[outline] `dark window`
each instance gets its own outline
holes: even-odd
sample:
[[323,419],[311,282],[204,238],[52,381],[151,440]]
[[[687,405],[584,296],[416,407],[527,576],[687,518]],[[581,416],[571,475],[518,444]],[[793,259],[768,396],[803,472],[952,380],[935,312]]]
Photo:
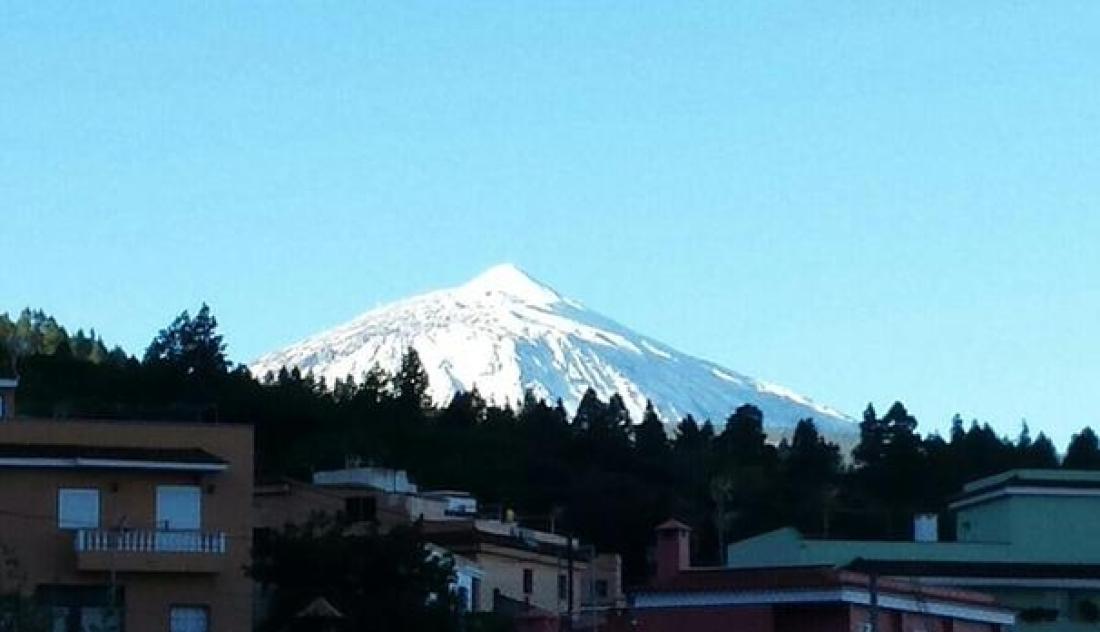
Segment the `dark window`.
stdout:
[[558,600],[566,600],[568,597],[568,580],[567,576],[563,574],[559,574],[558,579]]
[[267,527],[258,527],[253,529],[253,547],[259,551],[267,551],[274,540],[274,529]]
[[607,598],[609,585],[607,580],[595,580],[595,591],[596,597],[602,599]]
[[376,499],[372,497],[355,497],[345,499],[345,510],[348,520],[355,522],[375,521],[376,516]]
[[525,595],[533,593],[533,573],[532,569],[523,569],[523,591]]
[[36,600],[42,605],[49,620],[49,630],[61,632],[80,632],[91,629],[102,630],[106,632],[119,632],[122,628],[121,620],[125,611],[125,602],[122,587],[113,590],[108,586],[40,585],[36,591]]
[[480,597],[479,599],[481,584],[481,580],[475,576],[472,581],[470,604],[470,610],[477,613],[480,609]]
[[209,632],[209,609],[203,605],[172,605],[169,612],[169,632]]

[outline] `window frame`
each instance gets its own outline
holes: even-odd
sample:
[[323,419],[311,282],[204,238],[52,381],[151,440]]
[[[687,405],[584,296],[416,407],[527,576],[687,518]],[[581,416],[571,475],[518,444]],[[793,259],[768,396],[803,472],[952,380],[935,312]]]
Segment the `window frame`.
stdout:
[[[102,524],[102,501],[101,490],[97,487],[74,487],[58,486],[57,491],[57,527],[62,530],[71,531],[86,529],[100,529]],[[94,525],[90,521],[84,522],[66,521],[65,503],[64,498],[70,495],[75,496],[95,493],[95,506]]]
[[205,632],[209,632],[212,628],[212,619],[210,606],[208,604],[186,603],[171,603],[168,609],[168,632],[173,632],[172,623],[173,625],[173,619],[172,615],[174,611],[181,610],[198,611],[204,613],[205,627]]
[[[203,517],[203,490],[200,485],[184,484],[158,484],[155,488],[155,517],[157,530],[166,532],[179,531],[193,532],[202,530],[204,522]],[[187,509],[194,509],[194,513],[188,510],[186,518],[194,518],[194,526],[182,526],[178,524],[173,524],[173,514],[173,509],[178,509],[183,505],[174,505],[172,501],[178,501],[184,497],[183,491],[187,492],[186,497],[195,501],[194,507],[187,506]]]

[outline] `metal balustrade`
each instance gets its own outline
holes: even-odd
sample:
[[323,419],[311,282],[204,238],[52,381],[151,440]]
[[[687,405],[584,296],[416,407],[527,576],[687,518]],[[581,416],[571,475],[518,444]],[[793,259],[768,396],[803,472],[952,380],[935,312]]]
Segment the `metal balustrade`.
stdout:
[[165,530],[130,530],[81,529],[76,531],[75,546],[77,552],[84,552],[169,553],[225,554],[227,547],[225,532],[212,532]]

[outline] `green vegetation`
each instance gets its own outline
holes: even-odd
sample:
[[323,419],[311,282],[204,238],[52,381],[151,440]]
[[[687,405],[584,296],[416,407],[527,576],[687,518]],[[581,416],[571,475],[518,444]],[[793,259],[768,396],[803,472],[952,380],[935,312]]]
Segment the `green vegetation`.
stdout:
[[457,598],[447,590],[452,573],[450,560],[430,556],[415,526],[399,527],[383,534],[363,530],[320,515],[306,525],[291,525],[256,542],[250,574],[265,587],[274,591],[270,596],[271,610],[259,629],[275,631],[294,629],[295,616],[316,599],[323,598],[343,616],[340,629],[388,631],[419,630],[426,632],[458,629],[459,611]]
[[[18,410],[23,415],[240,421],[255,424],[258,475],[308,477],[314,469],[343,467],[349,458],[408,470],[421,486],[469,490],[486,504],[510,508],[536,527],[554,523],[604,550],[623,554],[626,584],[645,581],[653,526],[673,515],[696,527],[698,562],[716,563],[720,544],[789,524],[808,534],[847,537],[909,538],[913,512],[946,512],[946,501],[966,481],[1014,467],[1048,468],[1060,466],[1054,447],[1042,432],[1033,440],[1026,425],[1016,440],[1000,437],[987,425],[954,418],[949,437],[917,432],[917,420],[898,402],[881,415],[869,404],[860,425],[861,441],[846,462],[837,447],[820,436],[811,420],[800,420],[791,436],[775,443],[764,434],[762,412],[749,404],[734,410],[719,432],[710,420],[680,419],[669,437],[651,407],[636,425],[618,395],[605,402],[589,390],[571,417],[559,402],[545,402],[530,394],[516,407],[489,404],[475,391],[457,394],[445,407],[427,397],[427,376],[414,350],[409,351],[395,376],[379,368],[329,384],[293,369],[254,378],[245,368],[229,364],[213,313],[204,305],[194,317],[184,312],[154,338],[141,361],[106,347],[95,334],[72,336],[44,313],[25,311],[16,322],[0,316],[0,341],[17,357],[22,382]],[[1065,461],[1068,467],[1100,468],[1096,435],[1086,428],[1075,438]]]

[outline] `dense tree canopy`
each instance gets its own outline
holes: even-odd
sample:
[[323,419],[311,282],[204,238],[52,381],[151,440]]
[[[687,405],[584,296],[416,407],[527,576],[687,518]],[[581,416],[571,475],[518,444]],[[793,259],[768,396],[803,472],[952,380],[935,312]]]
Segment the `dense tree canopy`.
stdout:
[[[997,435],[989,425],[954,418],[949,436],[920,435],[915,417],[898,401],[882,416],[869,404],[860,425],[860,439],[850,456],[819,434],[811,419],[769,420],[752,404],[735,409],[718,433],[709,419],[661,420],[652,405],[635,421],[618,395],[605,401],[589,388],[572,416],[562,406],[528,393],[514,407],[486,402],[475,389],[457,395],[443,407],[428,398],[428,376],[414,349],[408,352],[393,376],[380,367],[327,384],[292,367],[254,380],[245,369],[230,367],[212,310],[204,306],[191,318],[186,311],[156,336],[141,362],[117,350],[109,353],[96,334],[70,336],[47,315],[27,310],[16,321],[0,316],[0,341],[17,356],[22,377],[19,412],[31,415],[250,421],[255,425],[258,475],[307,477],[317,469],[343,466],[350,458],[405,469],[425,488],[460,488],[474,493],[486,508],[511,508],[529,524],[569,531],[603,550],[623,553],[626,583],[644,581],[653,526],[672,515],[695,526],[697,562],[714,563],[719,559],[719,544],[790,524],[813,536],[908,538],[914,512],[947,511],[946,502],[967,481],[1013,467],[1058,467],[1058,458],[1047,436],[1024,429],[1015,441]],[[1067,467],[1100,467],[1096,435],[1087,429],[1076,436],[1065,461]],[[785,436],[769,436],[764,430],[766,421],[792,428]]]
[[451,562],[430,552],[415,526],[396,528],[384,534],[353,528],[329,517],[318,517],[304,525],[288,525],[284,530],[272,533],[256,543],[250,573],[260,584],[273,590],[272,609],[266,621],[259,622],[261,630],[276,632],[288,629],[297,614],[317,599],[323,599],[343,615],[344,629],[395,632],[410,630],[441,632],[459,629],[458,603],[448,587],[453,576]]

